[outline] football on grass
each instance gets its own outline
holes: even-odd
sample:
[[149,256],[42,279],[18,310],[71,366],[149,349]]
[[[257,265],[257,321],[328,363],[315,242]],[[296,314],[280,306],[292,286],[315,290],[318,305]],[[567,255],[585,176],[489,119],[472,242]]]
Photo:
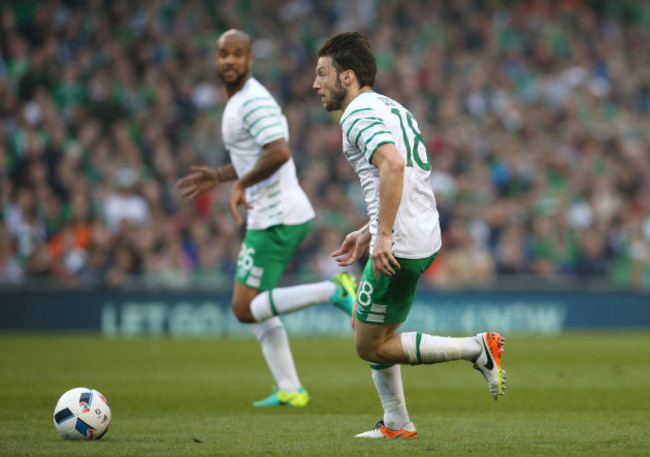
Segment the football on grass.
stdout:
[[57,402],[54,412],[54,424],[59,434],[65,439],[73,440],[84,439],[89,440],[102,438],[109,428],[112,416],[109,405],[105,397],[94,389],[79,387],[70,390],[64,393]]

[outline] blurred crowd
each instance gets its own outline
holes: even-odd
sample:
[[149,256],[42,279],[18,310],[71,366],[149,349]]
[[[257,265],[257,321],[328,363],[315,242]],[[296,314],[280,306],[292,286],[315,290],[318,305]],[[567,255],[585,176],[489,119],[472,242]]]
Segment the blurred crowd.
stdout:
[[254,74],[274,94],[289,119],[292,151],[302,183],[318,213],[310,234],[288,271],[296,279],[330,276],[338,269],[330,256],[347,232],[365,223],[365,210],[356,175],[342,155],[338,113],[325,113],[312,88],[316,53],[321,43],[334,32],[357,29],[370,37],[380,68],[375,89],[403,103],[420,122],[433,168],[431,179],[440,211],[444,248],[425,280],[434,285],[469,286],[488,284],[504,278],[529,278],[559,281],[588,279],[626,287],[650,287],[650,1],[469,1],[437,2],[417,0],[238,0],[82,1],[50,0],[39,2],[0,2],[0,284],[28,285],[49,282],[67,287],[214,287],[232,282],[242,234],[227,211],[229,188],[226,184],[194,201],[182,200],[173,185],[193,164],[222,165],[229,160],[220,139],[220,119],[226,99],[214,63],[216,38],[228,28],[239,27],[253,36]]

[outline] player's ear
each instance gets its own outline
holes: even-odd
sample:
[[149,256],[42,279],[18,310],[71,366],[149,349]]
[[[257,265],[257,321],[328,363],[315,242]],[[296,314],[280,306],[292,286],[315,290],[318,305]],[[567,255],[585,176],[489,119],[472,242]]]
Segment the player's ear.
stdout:
[[342,76],[342,84],[346,86],[351,86],[354,81],[356,76],[352,70],[346,70],[341,74]]

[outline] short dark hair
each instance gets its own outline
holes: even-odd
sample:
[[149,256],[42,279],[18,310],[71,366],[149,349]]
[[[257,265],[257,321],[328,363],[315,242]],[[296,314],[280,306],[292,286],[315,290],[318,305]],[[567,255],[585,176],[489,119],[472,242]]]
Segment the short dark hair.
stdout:
[[374,85],[377,69],[376,61],[368,38],[363,34],[356,32],[343,32],[330,37],[321,47],[318,53],[318,57],[331,57],[334,66],[339,73],[348,69],[354,72],[359,82],[361,87]]

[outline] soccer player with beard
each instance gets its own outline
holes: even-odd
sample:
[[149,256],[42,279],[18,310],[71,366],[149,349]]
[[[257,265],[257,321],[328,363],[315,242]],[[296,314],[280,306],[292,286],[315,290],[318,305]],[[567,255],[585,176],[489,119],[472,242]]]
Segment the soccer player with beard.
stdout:
[[483,332],[471,337],[461,338],[441,337],[419,332],[396,333],[399,326],[406,320],[413,302],[420,276],[433,262],[441,247],[440,229],[436,204],[429,180],[431,166],[418,124],[409,111],[396,101],[372,90],[377,70],[375,58],[367,37],[355,32],[345,32],[333,36],[319,49],[314,86],[321,98],[324,108],[328,111],[342,110],[343,152],[359,177],[367,206],[369,221],[364,227],[347,235],[340,248],[332,254],[341,266],[353,265],[369,249],[370,257],[360,280],[353,321],[355,344],[359,356],[370,363],[372,377],[381,400],[384,411],[383,419],[371,430],[356,435],[362,438],[408,438],[418,436],[407,412],[401,379],[400,364],[431,364],[455,360],[468,360],[485,376],[491,396],[495,399],[503,393],[505,377],[500,365],[504,339],[496,332]]
[[309,395],[298,379],[285,328],[278,316],[328,301],[349,314],[352,310],[355,294],[354,278],[346,273],[339,273],[330,280],[317,283],[281,288],[275,288],[287,265],[308,233],[310,220],[315,216],[312,206],[297,180],[295,166],[287,143],[289,136],[287,121],[279,106],[268,91],[251,74],[252,58],[250,37],[242,31],[232,29],[222,34],[217,42],[216,66],[218,74],[224,83],[228,100],[222,117],[222,137],[232,162],[215,170],[205,166],[192,166],[192,173],[180,179],[177,184],[182,196],[192,199],[223,182],[233,182],[229,202],[229,207],[238,225],[243,225],[238,206],[244,206],[247,210],[246,232],[239,256],[233,294],[233,311],[239,321],[251,324],[277,385],[271,395],[261,401],[253,402],[255,406],[289,405],[299,407],[308,405]]

